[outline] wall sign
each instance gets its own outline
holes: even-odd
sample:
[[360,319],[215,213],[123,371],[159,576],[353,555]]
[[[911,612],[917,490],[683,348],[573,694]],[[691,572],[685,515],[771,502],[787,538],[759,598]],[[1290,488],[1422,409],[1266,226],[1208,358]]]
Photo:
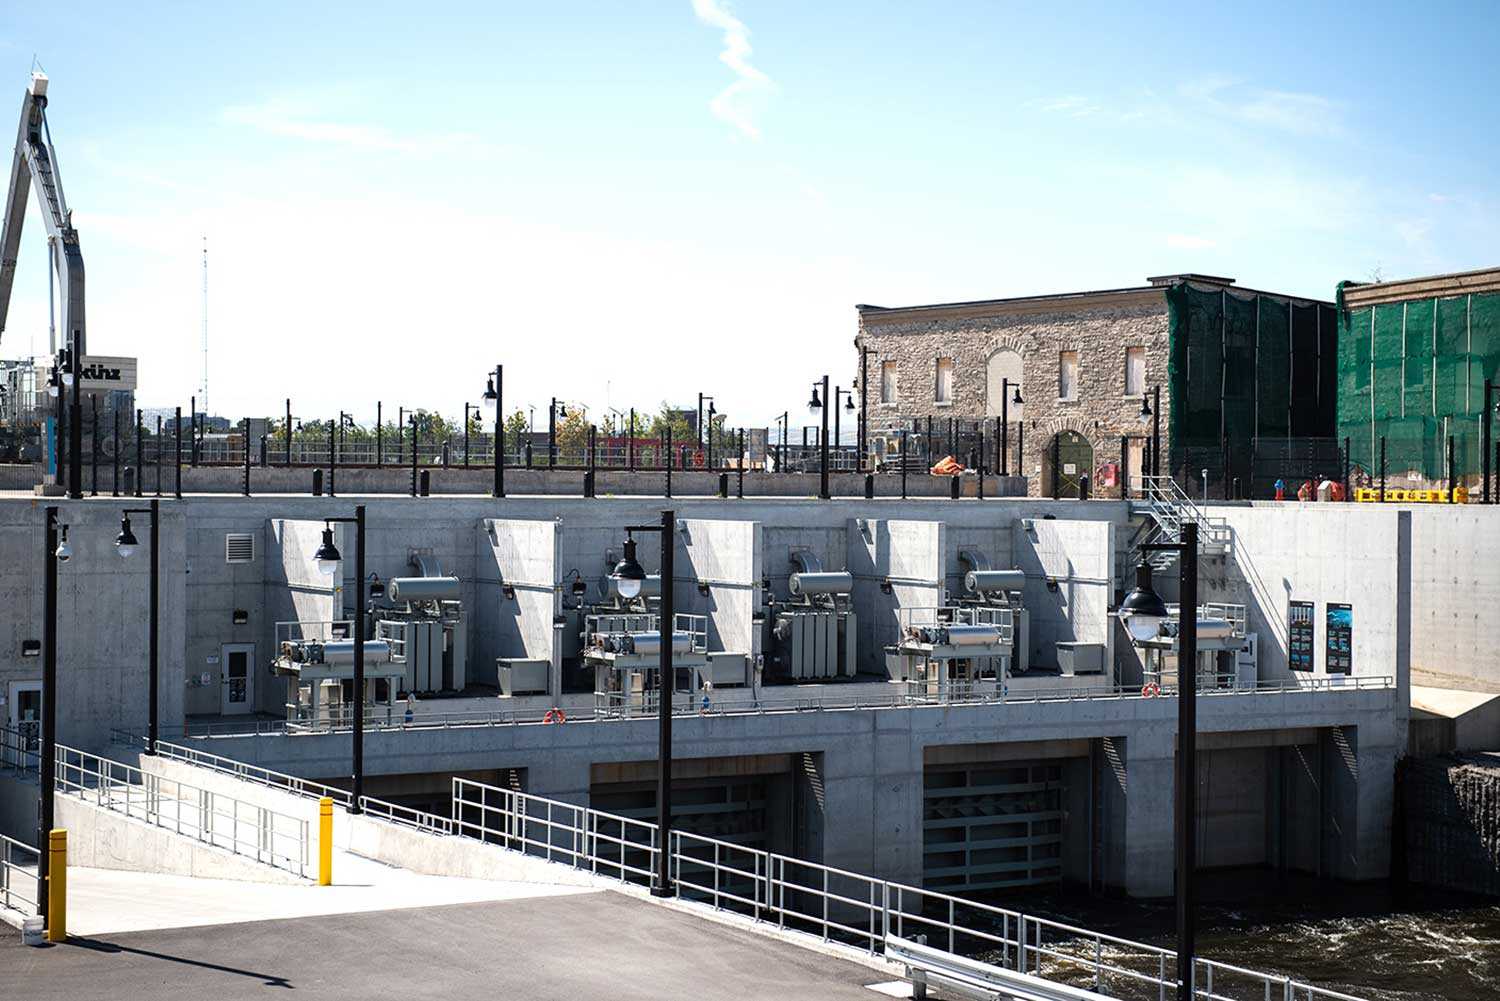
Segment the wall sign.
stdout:
[[1326,669],[1329,674],[1352,674],[1352,605],[1348,604],[1329,602],[1326,607]]
[[1293,601],[1289,602],[1289,645],[1288,656],[1290,671],[1311,672],[1315,670],[1314,657],[1314,606],[1312,602]]

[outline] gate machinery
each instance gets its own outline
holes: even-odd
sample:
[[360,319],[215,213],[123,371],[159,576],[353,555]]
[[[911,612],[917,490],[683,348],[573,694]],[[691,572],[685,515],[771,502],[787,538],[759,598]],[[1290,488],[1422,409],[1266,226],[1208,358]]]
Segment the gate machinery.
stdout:
[[659,574],[649,574],[641,583],[641,589],[637,596],[627,599],[619,594],[617,582],[607,572],[618,557],[605,553],[605,574],[598,585],[603,599],[595,601],[588,598],[591,589],[587,581],[575,570],[566,574],[561,589],[561,611],[554,624],[554,648],[559,651],[562,691],[566,693],[581,693],[595,690],[594,669],[584,660],[584,649],[587,644],[587,620],[592,615],[650,615],[660,606],[661,580]]
[[[1201,603],[1198,610],[1197,645],[1198,654],[1197,683],[1200,689],[1254,689],[1258,682],[1258,636],[1247,631],[1247,610],[1244,604]],[[1168,619],[1162,622],[1157,636],[1145,641],[1133,641],[1143,654],[1143,678],[1147,686],[1155,685],[1158,689],[1177,687],[1179,675],[1178,633],[1182,608],[1176,604],[1168,604]]]
[[[343,724],[352,716],[354,652],[351,620],[327,622],[277,622],[276,627],[276,657],[271,666],[272,673],[287,680],[286,712],[288,724],[311,726]],[[391,645],[383,640],[366,640],[364,646],[365,706],[385,705],[387,718],[391,716],[395,694],[404,676],[404,667],[392,662]]]
[[909,698],[922,701],[958,701],[987,698],[1003,694],[1014,640],[1011,608],[995,606],[971,605],[898,609],[899,634],[898,653],[902,662],[901,672],[907,682]]
[[[583,661],[595,672],[596,711],[602,715],[622,716],[655,714],[660,689],[661,617],[655,613],[607,613],[587,615],[583,637]],[[673,617],[672,652],[675,678],[670,681],[673,692],[697,692],[697,680],[708,664],[706,616],[679,613]]]
[[957,605],[993,608],[1008,608],[1011,612],[1013,642],[1009,667],[1012,673],[1025,672],[1029,667],[1029,615],[1022,602],[1025,580],[1024,572],[1019,570],[993,570],[989,558],[980,550],[965,547],[958,552],[960,566],[964,571],[962,596],[957,600]]
[[853,676],[856,672],[856,616],[852,606],[853,577],[848,571],[824,572],[815,554],[804,550],[795,550],[789,555],[797,568],[788,578],[789,598],[783,602],[768,597],[764,644],[766,672],[769,679],[795,682]]
[[466,687],[467,629],[462,606],[462,585],[459,577],[443,575],[440,564],[433,558],[422,554],[413,554],[411,564],[421,576],[392,578],[386,585],[386,605],[376,610],[375,638],[389,643],[393,662],[404,666],[403,691],[409,693],[430,693],[442,691],[461,691]]

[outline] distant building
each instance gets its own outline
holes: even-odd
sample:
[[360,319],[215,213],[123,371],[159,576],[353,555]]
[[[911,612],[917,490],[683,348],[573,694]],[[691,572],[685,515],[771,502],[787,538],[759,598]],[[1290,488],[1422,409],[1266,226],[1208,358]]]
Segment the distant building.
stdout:
[[1413,480],[1434,484],[1449,479],[1448,441],[1452,439],[1454,479],[1475,478],[1483,469],[1482,415],[1486,380],[1500,377],[1500,267],[1482,270],[1379,283],[1341,283],[1338,294],[1340,342],[1337,434],[1349,438],[1354,462],[1379,476],[1380,442],[1385,440],[1387,478],[1398,478],[1405,487]]
[[[1008,410],[1008,469],[1026,474],[1032,496],[1077,496],[1085,474],[1093,496],[1119,496],[1126,472],[1133,482],[1141,474],[1153,425],[1141,417],[1143,400],[1161,387],[1162,471],[1197,486],[1203,467],[1219,492],[1238,481],[1242,493],[1268,488],[1285,454],[1286,439],[1317,441],[1334,448],[1337,326],[1333,303],[1241,288],[1231,279],[1194,273],[1151,277],[1145,286],[1015,298],[889,308],[860,304],[856,347],[865,350],[870,447],[879,456],[896,451],[901,428],[923,436],[930,421],[945,442],[950,422],[970,432],[970,451],[983,429],[987,468],[996,468],[997,419]],[[1003,380],[1019,386],[1023,402],[1001,405]],[[1323,462],[1336,473],[1337,450]]]

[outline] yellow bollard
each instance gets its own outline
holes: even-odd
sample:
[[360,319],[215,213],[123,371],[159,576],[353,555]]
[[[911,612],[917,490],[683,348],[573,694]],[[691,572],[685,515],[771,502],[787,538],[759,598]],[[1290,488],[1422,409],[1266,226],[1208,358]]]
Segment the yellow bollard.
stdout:
[[67,842],[65,829],[54,829],[49,832],[49,874],[48,913],[46,917],[46,940],[50,942],[60,942],[66,939]]
[[329,797],[322,797],[319,802],[319,886],[332,885],[333,832],[333,800]]

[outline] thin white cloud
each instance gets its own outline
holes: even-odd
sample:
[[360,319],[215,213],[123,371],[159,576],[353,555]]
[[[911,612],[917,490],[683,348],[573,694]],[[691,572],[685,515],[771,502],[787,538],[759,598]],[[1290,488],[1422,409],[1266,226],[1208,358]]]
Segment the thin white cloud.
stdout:
[[1064,114],[1074,117],[1084,117],[1098,113],[1102,106],[1092,99],[1081,95],[1069,95],[1041,102],[1038,106],[1041,111]]
[[1174,233],[1167,235],[1165,242],[1168,247],[1176,249],[1197,250],[1211,249],[1217,247],[1217,242],[1205,237],[1187,234]]
[[229,106],[222,111],[221,118],[227,123],[250,127],[268,134],[304,141],[344,147],[364,152],[384,152],[410,154],[431,154],[473,147],[479,144],[478,137],[469,133],[448,133],[413,135],[398,135],[386,127],[312,118],[305,116],[302,104],[278,97],[257,104]]
[[748,27],[731,13],[725,0],[692,0],[692,7],[699,21],[723,31],[724,48],[718,57],[738,78],[713,98],[709,105],[712,114],[733,127],[750,139],[760,139],[760,131],[753,118],[754,108],[759,99],[774,88],[773,80],[749,62],[751,51]]

